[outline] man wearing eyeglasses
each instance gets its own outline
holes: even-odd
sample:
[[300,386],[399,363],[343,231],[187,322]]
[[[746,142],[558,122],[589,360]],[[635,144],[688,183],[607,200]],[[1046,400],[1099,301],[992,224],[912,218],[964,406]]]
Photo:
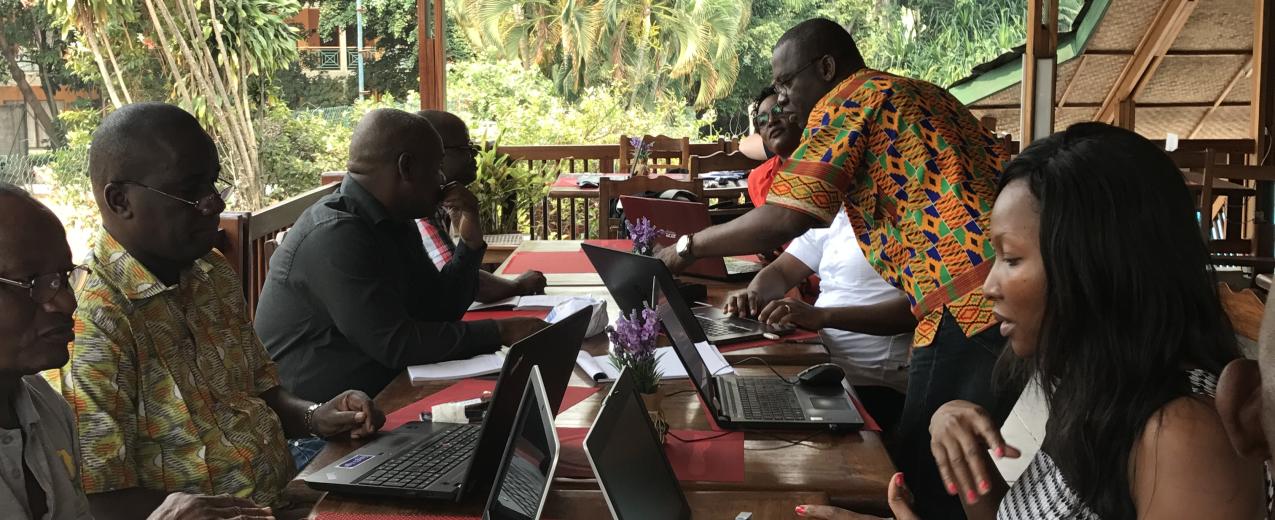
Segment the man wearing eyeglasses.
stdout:
[[270,514],[264,507],[286,507],[281,492],[297,470],[284,438],[306,436],[371,435],[385,418],[364,393],[351,390],[319,404],[297,398],[282,388],[277,371],[247,319],[240,282],[226,259],[212,249],[218,240],[218,214],[225,208],[217,149],[192,115],[172,105],[145,103],[126,106],[108,115],[93,135],[88,168],[103,224],[86,263],[92,272],[77,291],[76,338],[61,377],[62,392],[75,411],[83,463],[83,484],[96,518],[140,518],[156,510],[172,492],[243,497],[251,506],[220,504],[212,517],[262,517]]
[[[980,287],[993,262],[986,227],[1006,155],[997,142],[950,93],[929,83],[868,69],[850,34],[832,20],[812,19],[795,26],[781,37],[772,55],[772,73],[779,103],[809,116],[802,142],[774,178],[765,205],[729,223],[679,238],[677,247],[661,250],[660,257],[672,270],[680,270],[698,258],[765,252],[813,227],[827,227],[843,206],[867,261],[886,281],[905,292],[916,320],[908,390],[892,455],[924,508],[924,518],[959,518],[964,515],[958,501],[946,493],[929,450],[928,420],[939,405],[958,398],[981,404],[1001,422],[1007,417],[1018,394],[1012,389],[994,389],[990,375],[1005,341],[996,328],[997,321]],[[870,324],[888,311],[893,302],[859,306],[851,325]]]
[[[455,246],[448,232],[457,223],[462,239],[466,241],[481,240],[483,232],[478,215],[478,200],[467,188],[477,177],[477,156],[482,149],[471,141],[467,125],[457,116],[446,111],[425,110],[417,113],[433,125],[443,142],[444,154],[441,169],[445,189],[442,202],[434,215],[416,220],[423,243],[435,267],[446,276],[449,270],[464,269],[464,264],[456,261]],[[493,274],[479,268],[477,263],[468,268],[477,270],[478,286],[473,300],[484,303],[496,302],[515,296],[543,293],[547,281],[539,271],[528,271],[511,280]]]

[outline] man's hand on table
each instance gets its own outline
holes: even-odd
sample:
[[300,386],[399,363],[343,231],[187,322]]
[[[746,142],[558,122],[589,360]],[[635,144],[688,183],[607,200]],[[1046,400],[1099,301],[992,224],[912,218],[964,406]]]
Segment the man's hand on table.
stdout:
[[314,410],[313,418],[314,433],[325,438],[348,432],[353,440],[369,436],[379,430],[385,424],[385,415],[363,391],[348,390]]
[[181,492],[177,492],[168,495],[160,506],[148,516],[148,520],[214,520],[231,519],[254,520],[273,520],[274,516],[270,508],[257,505],[250,500],[229,495],[198,495]]
[[502,341],[505,346],[510,346],[542,329],[547,327],[549,324],[542,320],[534,318],[509,318],[496,321]]
[[783,298],[785,299],[772,301],[765,306],[757,317],[758,320],[773,326],[780,326],[793,325],[807,330],[816,331],[826,327],[828,320],[827,310],[810,305],[800,300],[792,298]]
[[547,285],[547,280],[542,272],[531,270],[524,273],[513,280],[518,295],[532,295],[543,294]]
[[762,297],[758,291],[750,287],[744,289],[733,291],[728,294],[723,310],[728,314],[736,317],[755,318],[760,313],[767,302]]

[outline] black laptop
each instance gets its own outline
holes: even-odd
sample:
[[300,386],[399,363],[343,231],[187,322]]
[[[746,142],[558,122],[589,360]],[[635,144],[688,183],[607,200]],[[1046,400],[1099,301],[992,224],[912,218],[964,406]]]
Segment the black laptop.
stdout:
[[717,307],[706,305],[691,307],[682,299],[671,273],[659,259],[582,243],[582,248],[613,298],[626,316],[634,310],[642,308],[644,304],[655,305],[655,288],[660,287],[667,294],[669,306],[689,323],[688,332],[694,341],[706,341],[719,345],[759,339],[766,333],[783,335],[792,331],[793,327],[772,327],[756,320],[730,316]]
[[506,356],[484,420],[481,425],[410,422],[392,431],[381,433],[376,439],[337,461],[305,478],[306,484],[315,489],[353,494],[435,499],[459,501],[466,496],[482,496],[493,481],[500,458],[513,428],[519,401],[534,366],[539,366],[551,409],[556,411],[560,407],[593,311],[586,308],[514,344]]
[[612,515],[615,520],[688,520],[692,517],[690,507],[649,418],[645,406],[635,388],[631,371],[626,368],[611,388],[598,415],[584,440],[584,450]]
[[560,446],[554,422],[554,411],[550,405],[538,367],[533,367],[515,422],[515,428],[507,443],[488,499],[483,511],[483,520],[532,520],[540,518],[557,464]]
[[721,426],[729,428],[782,429],[813,428],[839,430],[856,430],[863,426],[863,419],[848,396],[846,390],[840,386],[821,387],[792,384],[776,376],[748,377],[731,374],[711,374],[687,332],[685,322],[667,305],[660,305],[657,312],[679,358],[683,363],[690,379],[710,412]]

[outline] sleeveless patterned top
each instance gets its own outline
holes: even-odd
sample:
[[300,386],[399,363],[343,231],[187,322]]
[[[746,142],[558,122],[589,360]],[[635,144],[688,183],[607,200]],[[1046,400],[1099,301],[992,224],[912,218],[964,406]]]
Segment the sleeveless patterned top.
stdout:
[[[1002,500],[997,515],[997,520],[1098,520],[1102,518],[1088,508],[1068,484],[1050,456],[1041,449]],[[1193,369],[1186,373],[1191,394],[1214,398],[1218,378],[1205,370]],[[1273,491],[1269,465],[1266,472],[1267,500],[1267,511],[1271,510]]]

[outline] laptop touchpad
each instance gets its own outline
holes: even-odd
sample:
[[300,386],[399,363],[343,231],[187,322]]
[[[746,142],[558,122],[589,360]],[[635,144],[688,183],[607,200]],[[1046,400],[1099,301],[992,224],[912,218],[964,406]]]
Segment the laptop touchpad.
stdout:
[[812,408],[820,410],[844,410],[846,407],[846,401],[844,397],[828,397],[812,396],[809,398]]

